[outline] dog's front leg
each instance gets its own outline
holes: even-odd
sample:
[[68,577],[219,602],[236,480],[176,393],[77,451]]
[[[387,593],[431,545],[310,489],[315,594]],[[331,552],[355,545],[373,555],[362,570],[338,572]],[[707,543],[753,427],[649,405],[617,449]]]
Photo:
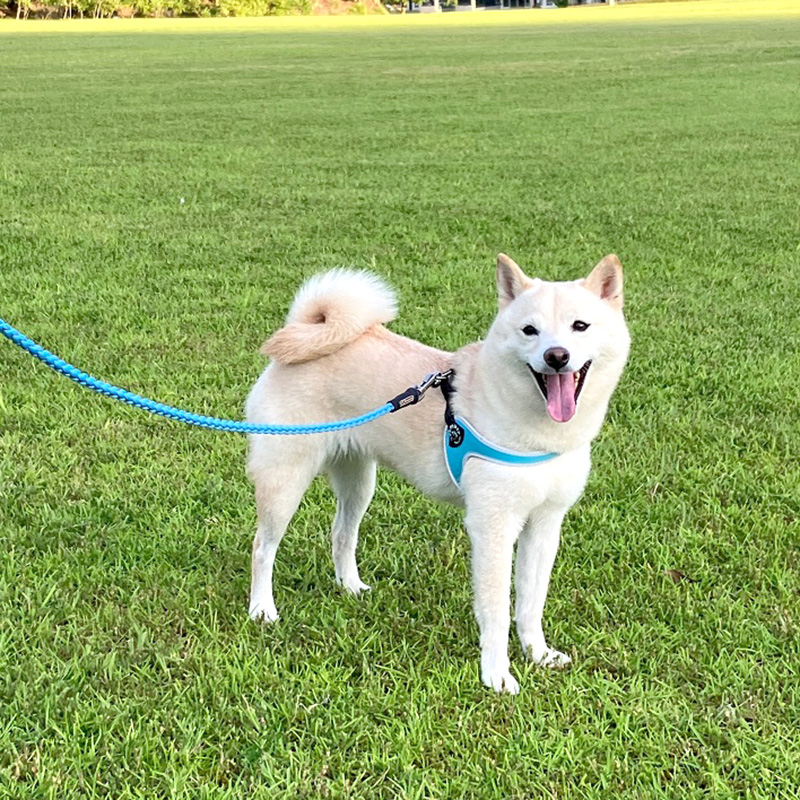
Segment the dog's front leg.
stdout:
[[481,660],[481,676],[483,683],[499,692],[504,691],[515,694],[519,691],[519,685],[511,674],[508,653],[508,638],[510,623],[510,592],[514,543],[523,525],[524,518],[500,508],[494,503],[476,503],[471,508],[468,502],[466,525],[471,540],[474,599],[474,609],[480,632]]
[[535,662],[550,667],[563,667],[570,663],[570,656],[547,647],[542,626],[542,618],[552,569],[559,545],[561,524],[566,510],[549,508],[536,510],[523,528],[518,544],[515,580],[516,590],[516,603],[515,616],[518,633],[524,653]]

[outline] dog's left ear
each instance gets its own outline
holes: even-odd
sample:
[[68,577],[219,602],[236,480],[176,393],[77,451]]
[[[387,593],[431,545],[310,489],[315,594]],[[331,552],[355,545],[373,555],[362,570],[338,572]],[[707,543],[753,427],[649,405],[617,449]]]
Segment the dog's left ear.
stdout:
[[496,273],[499,305],[501,310],[520,294],[532,285],[532,282],[515,262],[505,254],[500,253],[497,258],[497,268]]
[[583,282],[584,286],[617,309],[621,310],[623,303],[623,276],[621,263],[616,255],[610,254],[605,257],[595,266],[590,274]]

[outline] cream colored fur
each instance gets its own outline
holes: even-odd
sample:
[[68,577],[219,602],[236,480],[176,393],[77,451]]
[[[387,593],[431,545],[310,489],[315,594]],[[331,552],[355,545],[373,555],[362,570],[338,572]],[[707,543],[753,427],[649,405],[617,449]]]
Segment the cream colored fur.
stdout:
[[292,306],[285,326],[264,343],[260,352],[283,364],[302,363],[337,351],[375,325],[392,321],[397,315],[396,297],[390,288],[377,277],[369,273],[340,269],[312,277],[299,291]]
[[[590,467],[590,442],[597,435],[628,355],[629,338],[622,312],[622,271],[616,256],[605,257],[585,280],[557,283],[529,279],[508,256],[498,257],[497,278],[500,310],[485,339],[451,354],[392,333],[383,326],[397,312],[393,294],[380,280],[365,273],[336,271],[314,278],[299,291],[286,325],[264,345],[273,360],[256,383],[247,402],[247,420],[258,423],[311,423],[347,418],[371,410],[432,372],[455,368],[454,409],[496,445],[518,451],[556,451],[561,456],[545,464],[522,466],[501,465],[472,458],[465,465],[461,492],[450,482],[442,451],[444,402],[439,391],[432,391],[418,404],[351,431],[313,436],[252,436],[248,467],[255,485],[259,522],[254,543],[250,615],[268,622],[279,618],[272,593],[272,571],[277,547],[312,478],[325,471],[338,498],[331,539],[336,580],[355,595],[369,588],[361,581],[355,557],[359,525],[373,494],[377,461],[396,471],[431,497],[466,507],[465,523],[471,542],[475,613],[481,633],[481,675],[483,682],[499,691],[518,692],[508,659],[509,604],[514,545],[517,549],[515,620],[525,655],[546,666],[563,666],[570,657],[547,646],[542,629],[542,614],[564,515],[582,493]],[[554,346],[569,351],[564,373],[572,373],[591,361],[574,417],[564,424],[552,420],[531,369],[546,375],[553,372],[545,357]],[[574,330],[575,320],[590,324],[585,331]]]

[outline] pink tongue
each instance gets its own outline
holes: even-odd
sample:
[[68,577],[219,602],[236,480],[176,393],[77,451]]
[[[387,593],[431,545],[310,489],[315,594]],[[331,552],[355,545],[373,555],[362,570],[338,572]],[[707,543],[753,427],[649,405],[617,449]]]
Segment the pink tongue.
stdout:
[[546,376],[547,384],[547,411],[551,418],[557,422],[567,422],[575,415],[575,380],[574,373],[560,373]]

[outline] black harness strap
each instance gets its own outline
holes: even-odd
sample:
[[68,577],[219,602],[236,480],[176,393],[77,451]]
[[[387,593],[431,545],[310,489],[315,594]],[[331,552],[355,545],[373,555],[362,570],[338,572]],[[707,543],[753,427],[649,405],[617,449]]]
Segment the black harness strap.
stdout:
[[453,370],[450,370],[445,373],[442,373],[439,385],[445,400],[445,421],[448,432],[450,447],[458,447],[464,442],[464,431],[461,426],[457,424],[451,405],[451,399],[455,392],[452,381],[455,374]]

